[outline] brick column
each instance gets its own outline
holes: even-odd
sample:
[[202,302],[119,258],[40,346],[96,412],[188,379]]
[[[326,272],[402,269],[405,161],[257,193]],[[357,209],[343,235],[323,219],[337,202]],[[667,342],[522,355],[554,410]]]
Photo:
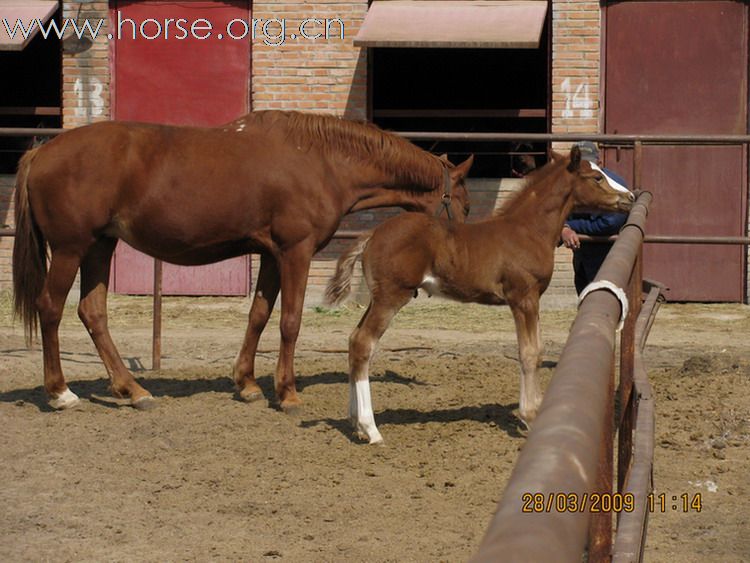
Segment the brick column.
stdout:
[[[552,110],[551,133],[598,133],[602,130],[601,99],[601,11],[599,2],[588,0],[552,0]],[[562,306],[574,306],[576,296],[573,280],[572,251],[560,246],[555,252],[555,271],[551,285],[545,297]],[[554,143],[552,147],[561,152],[569,150],[571,143]]]
[[[254,110],[277,109],[330,113],[357,120],[366,119],[366,50],[353,47],[353,40],[367,12],[367,1],[333,0],[328,3],[303,3],[280,0],[265,0],[253,4],[253,18],[258,21],[252,56],[252,101]],[[322,37],[312,40],[299,37],[299,24],[306,18],[331,21],[329,38]],[[267,45],[261,32],[263,23],[274,18],[285,20],[287,37],[282,45]],[[325,32],[325,26],[312,22],[305,25],[305,31],[309,35]],[[275,22],[267,27],[271,35],[278,33],[281,27]],[[344,38],[340,37],[340,28],[336,18],[343,22]],[[298,35],[294,40],[291,34]]]
[[77,54],[64,53],[62,58],[63,70],[62,101],[63,127],[72,128],[98,121],[110,119],[110,60],[109,41],[107,37],[109,30],[109,9],[108,2],[80,0],[82,1],[64,1],[62,19],[75,19],[80,27],[87,18],[90,22],[91,26],[95,31],[99,19],[104,20],[97,38],[89,48]]
[[590,0],[552,0],[552,133],[599,133],[601,118],[600,112],[601,14],[599,2]]

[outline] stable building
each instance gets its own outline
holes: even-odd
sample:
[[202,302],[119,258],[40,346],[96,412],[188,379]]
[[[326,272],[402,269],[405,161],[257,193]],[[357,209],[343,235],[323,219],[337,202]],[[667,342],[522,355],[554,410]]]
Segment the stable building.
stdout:
[[[457,133],[455,138],[417,141],[423,148],[461,160],[469,153],[477,155],[471,183],[473,220],[492,212],[521,182],[512,178],[511,156],[521,150],[540,156],[550,147],[538,141],[522,148],[511,142],[482,142],[461,139],[459,133],[531,133],[671,135],[673,142],[644,143],[640,161],[642,186],[655,194],[648,223],[648,234],[741,237],[748,233],[748,145],[731,137],[748,134],[748,3],[736,1],[653,1],[603,2],[574,0],[395,0],[313,2],[226,0],[191,2],[119,0],[101,1],[0,0],[0,127],[76,127],[100,120],[116,119],[217,126],[251,110],[282,109],[331,113],[352,119],[368,120],[393,131]],[[646,244],[644,276],[666,283],[671,300],[748,302],[748,253],[744,245]],[[252,288],[255,259],[244,257],[188,270],[165,264],[164,291],[168,294],[248,295]],[[152,282],[152,261],[121,243],[115,253],[112,290],[123,293],[149,293]],[[12,176],[17,159],[32,139],[0,136],[0,226],[13,227]],[[306,304],[317,304],[339,253],[352,241],[337,238],[314,260]],[[569,251],[561,248],[548,300],[574,302]],[[604,163],[633,183],[633,143],[603,143]],[[394,210],[349,215],[341,228],[349,231],[371,228]],[[0,289],[10,288],[12,237],[0,237]],[[22,33],[14,26],[17,19],[40,24]],[[690,142],[689,136],[724,136],[725,140]],[[61,40],[50,30],[50,21],[65,31]]]

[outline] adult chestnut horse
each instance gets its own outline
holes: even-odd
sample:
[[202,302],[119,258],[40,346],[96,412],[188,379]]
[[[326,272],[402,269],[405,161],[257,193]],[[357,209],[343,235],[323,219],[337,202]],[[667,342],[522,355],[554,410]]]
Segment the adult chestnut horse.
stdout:
[[394,217],[360,238],[353,248],[339,258],[336,271],[327,288],[328,302],[337,304],[349,293],[354,265],[361,255],[365,279],[371,291],[371,302],[349,341],[350,389],[349,417],[358,434],[372,443],[383,441],[374,421],[369,384],[369,366],[377,343],[396,314],[420,289],[459,301],[510,306],[516,326],[521,372],[519,412],[526,425],[535,418],[541,399],[536,377],[540,348],[539,319],[539,300],[549,283],[553,272],[555,251],[565,219],[573,209],[628,210],[635,196],[622,186],[613,187],[601,169],[581,159],[580,150],[575,146],[568,157],[555,155],[553,161],[530,175],[524,188],[491,217],[473,224],[453,224],[431,217],[409,213]]
[[[45,145],[26,153],[19,164],[15,205],[17,235],[13,254],[15,310],[23,319],[28,336],[36,330],[38,314],[42,334],[45,388],[53,408],[72,407],[79,399],[66,385],[60,364],[58,329],[66,297],[80,267],[81,277],[79,316],[90,334],[111,379],[111,390],[116,396],[129,398],[133,406],[144,408],[153,403],[153,396],[137,383],[120,358],[107,329],[106,299],[112,254],[118,238],[146,254],[174,264],[197,266],[252,252],[261,253],[261,265],[245,338],[232,374],[242,399],[253,400],[263,396],[254,376],[254,361],[259,339],[281,289],[281,343],[274,388],[284,410],[300,404],[295,387],[293,360],[311,256],[329,242],[345,213],[388,205],[432,213],[444,206],[459,218],[469,206],[464,180],[473,160],[455,166],[373,126],[321,115],[271,111],[250,114],[221,128],[199,128],[111,122],[99,123],[66,132]],[[47,270],[46,244],[52,252]]]

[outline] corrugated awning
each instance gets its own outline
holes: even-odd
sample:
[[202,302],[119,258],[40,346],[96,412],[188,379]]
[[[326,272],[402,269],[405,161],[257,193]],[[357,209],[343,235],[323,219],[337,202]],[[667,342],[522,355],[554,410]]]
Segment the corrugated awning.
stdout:
[[43,25],[47,23],[58,7],[58,2],[49,0],[0,0],[0,51],[22,51],[39,31],[39,21]]
[[545,20],[547,8],[547,0],[467,0],[463,1],[437,0],[374,0],[371,5],[362,26],[354,39],[354,46],[382,47],[481,48],[538,48]]

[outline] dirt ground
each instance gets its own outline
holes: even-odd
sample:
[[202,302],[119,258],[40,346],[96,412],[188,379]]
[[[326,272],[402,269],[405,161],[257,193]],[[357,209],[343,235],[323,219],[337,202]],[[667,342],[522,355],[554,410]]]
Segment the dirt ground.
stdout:
[[[287,416],[263,403],[245,404],[235,399],[229,369],[242,339],[249,302],[242,299],[166,298],[162,371],[150,369],[150,302],[147,298],[113,297],[110,306],[112,331],[124,359],[159,400],[156,410],[142,412],[109,403],[105,371],[73,308],[67,310],[61,333],[64,369],[72,390],[84,399],[80,408],[62,413],[49,410],[41,386],[41,351],[25,349],[20,325],[11,323],[9,296],[0,294],[0,506],[0,561],[177,561],[208,560],[263,561],[465,561],[476,551],[524,440],[516,417],[518,386],[515,335],[508,309],[420,302],[404,309],[386,334],[373,366],[373,402],[385,446],[368,446],[353,439],[345,417],[347,401],[346,342],[362,310],[310,310],[305,314],[296,363],[304,409],[298,416]],[[750,308],[744,305],[663,305],[650,336],[646,359],[657,402],[656,494],[666,494],[665,512],[657,504],[650,518],[646,556],[647,561],[750,561],[749,506],[750,438]],[[573,310],[547,310],[541,318],[545,348],[543,382],[548,382],[574,316]],[[257,372],[267,397],[271,398],[278,332],[275,314],[261,344]],[[672,496],[701,497],[701,511],[672,509]]]

